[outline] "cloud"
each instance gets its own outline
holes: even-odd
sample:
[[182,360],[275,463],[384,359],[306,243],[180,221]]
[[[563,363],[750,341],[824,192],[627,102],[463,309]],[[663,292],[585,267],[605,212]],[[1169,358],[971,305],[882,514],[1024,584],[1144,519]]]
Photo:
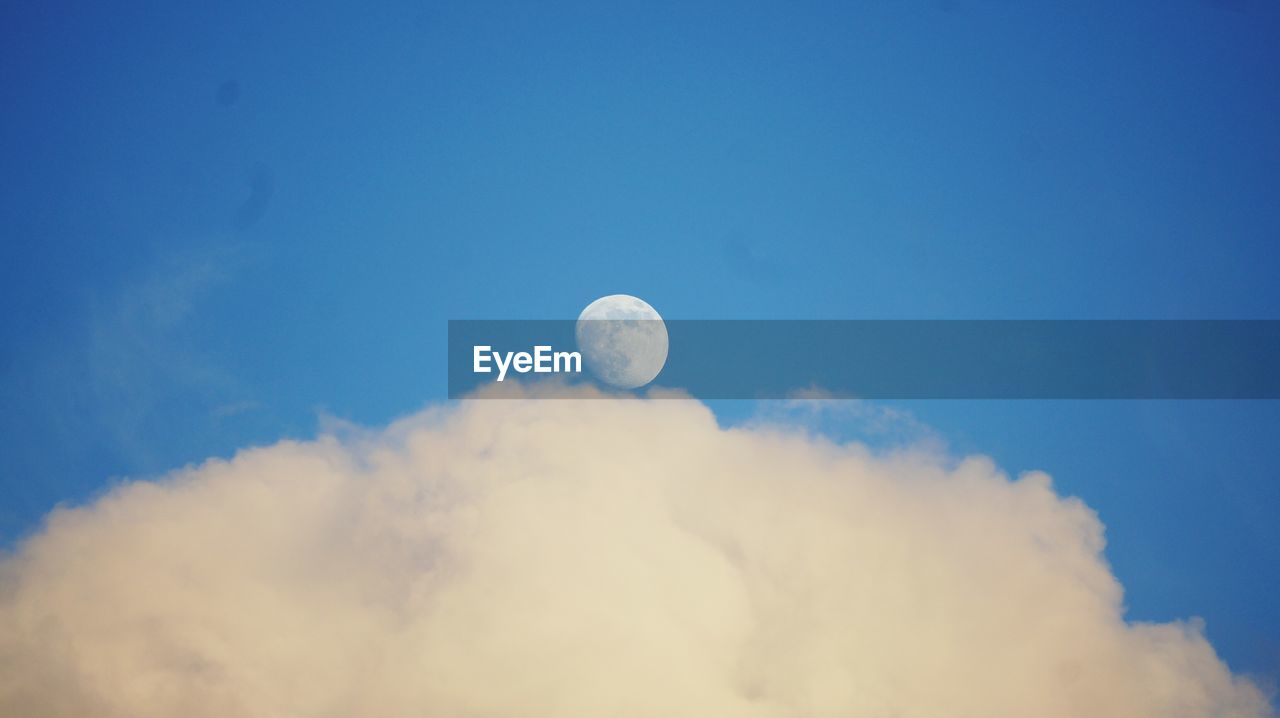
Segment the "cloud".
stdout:
[[[271,406],[254,404],[254,387],[239,377],[216,342],[210,342],[209,309],[217,309],[245,266],[258,260],[253,247],[216,236],[189,240],[151,254],[142,268],[85,293],[81,300],[70,302],[62,315],[50,315],[40,330],[16,343],[0,365],[0,414],[0,474],[7,478],[0,496],[0,535],[7,541],[29,529],[37,512],[96,479],[88,473],[108,465],[112,470],[152,474],[190,457],[192,436],[203,446],[230,446],[250,423],[269,428]],[[17,477],[39,477],[24,482]]]
[[1043,473],[1010,480],[984,458],[953,459],[907,451],[884,455],[776,427],[721,429],[708,409],[693,401],[512,399],[438,406],[379,430],[344,427],[340,435],[249,450],[150,482],[123,484],[87,506],[60,509],[0,567],[0,714],[18,716],[219,716],[476,716],[919,717],[958,716],[1220,717],[1268,715],[1264,697],[1217,658],[1197,623],[1133,624],[1123,620],[1122,590],[1102,558],[1102,525],[1084,503],[1057,495]]
[[781,424],[828,436],[857,439],[875,448],[902,447],[918,451],[945,452],[946,441],[934,428],[919,420],[911,411],[897,406],[839,395],[824,389],[811,387],[792,392],[789,399],[758,402],[754,415],[747,420],[746,426],[767,426]]
[[[57,352],[62,355],[82,353],[86,370],[79,380],[87,382],[87,394],[82,404],[98,428],[105,429],[116,449],[136,463],[151,464],[162,447],[156,446],[157,425],[172,419],[164,415],[165,406],[181,402],[199,408],[198,418],[222,419],[235,413],[224,408],[253,400],[242,397],[246,391],[235,377],[208,354],[192,336],[192,321],[198,320],[202,303],[229,282],[243,260],[235,244],[215,244],[201,249],[160,256],[147,271],[90,306],[86,347]],[[72,381],[56,389],[63,391],[82,390]]]

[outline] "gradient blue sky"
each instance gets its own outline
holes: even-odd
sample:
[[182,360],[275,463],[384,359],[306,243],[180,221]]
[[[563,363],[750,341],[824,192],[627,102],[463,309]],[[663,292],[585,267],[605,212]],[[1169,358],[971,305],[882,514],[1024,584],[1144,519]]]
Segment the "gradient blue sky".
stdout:
[[[858,4],[640,3],[629,9],[582,5],[387,3],[288,10],[251,3],[6,4],[0,20],[0,448],[0,539],[12,544],[57,503],[84,501],[119,476],[146,476],[247,445],[313,434],[326,416],[378,424],[445,395],[445,321],[450,318],[569,318],[600,294],[632,292],[677,318],[1280,318],[1280,131],[1280,5],[1265,0],[1057,3],[955,0]],[[1099,511],[1134,620],[1204,616],[1208,635],[1234,669],[1280,679],[1280,404],[1272,402],[916,402],[907,407],[960,451],[986,452],[1011,473],[1039,467]],[[751,406],[717,404],[726,422],[751,414]]]

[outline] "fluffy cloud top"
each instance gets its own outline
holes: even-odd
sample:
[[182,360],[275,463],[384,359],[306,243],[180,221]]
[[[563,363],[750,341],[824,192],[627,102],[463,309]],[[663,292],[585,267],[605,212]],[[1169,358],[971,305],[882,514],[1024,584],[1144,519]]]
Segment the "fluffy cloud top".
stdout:
[[433,409],[379,431],[251,450],[152,482],[124,484],[86,507],[54,511],[45,528],[0,565],[0,715],[129,717],[426,716],[530,718],[669,717],[1124,718],[1270,716],[1268,703],[1251,683],[1230,674],[1194,623],[1130,624],[1123,619],[1121,588],[1102,559],[1102,526],[1081,501],[1059,497],[1043,473],[1010,480],[982,457],[956,462],[926,451],[881,455],[767,427],[724,431],[696,401],[538,401],[516,398]]

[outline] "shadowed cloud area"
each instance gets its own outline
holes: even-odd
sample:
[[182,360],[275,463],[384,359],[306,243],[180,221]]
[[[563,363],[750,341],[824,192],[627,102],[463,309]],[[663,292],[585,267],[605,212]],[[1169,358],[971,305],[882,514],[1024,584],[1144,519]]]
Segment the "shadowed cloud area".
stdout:
[[379,430],[354,430],[246,451],[150,482],[125,483],[83,507],[60,509],[0,567],[0,714],[18,716],[403,716],[862,716],[1221,717],[1269,715],[1267,701],[1253,684],[1230,673],[1203,636],[1198,621],[1138,625],[1124,620],[1122,590],[1102,557],[1103,527],[1087,505],[1055,493],[1048,476],[1036,472],[1011,480],[984,457],[956,458],[924,446],[882,453],[771,423],[726,430],[696,401],[532,401],[527,389],[507,387],[507,400],[438,405]]

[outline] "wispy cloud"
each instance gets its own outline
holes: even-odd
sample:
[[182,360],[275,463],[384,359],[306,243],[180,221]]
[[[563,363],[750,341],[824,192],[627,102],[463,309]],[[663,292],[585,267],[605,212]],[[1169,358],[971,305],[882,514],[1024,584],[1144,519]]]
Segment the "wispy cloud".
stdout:
[[[180,399],[205,408],[194,416],[224,417],[256,406],[232,375],[204,352],[186,329],[199,303],[230,279],[238,259],[236,245],[220,244],[203,250],[161,257],[144,274],[91,304],[85,353],[88,386],[100,424],[129,455],[148,460],[154,452],[146,428],[162,403]],[[236,407],[238,412],[229,412],[227,407]]]
[[785,427],[790,430],[803,430],[815,435],[835,435],[846,440],[853,439],[881,449],[907,449],[941,454],[946,450],[947,442],[937,430],[920,420],[909,410],[889,404],[833,394],[828,390],[815,386],[793,392],[789,399],[760,401],[745,424],[756,428]]
[[162,254],[140,271],[87,299],[76,311],[9,354],[0,375],[0,402],[24,409],[0,417],[0,427],[22,451],[9,451],[0,468],[14,479],[9,484],[32,492],[82,470],[78,456],[116,457],[112,463],[152,471],[163,467],[175,415],[180,415],[189,432],[212,431],[217,425],[261,408],[250,390],[208,350],[207,339],[200,334],[201,312],[233,281],[245,254],[235,245],[220,241],[201,248]]

